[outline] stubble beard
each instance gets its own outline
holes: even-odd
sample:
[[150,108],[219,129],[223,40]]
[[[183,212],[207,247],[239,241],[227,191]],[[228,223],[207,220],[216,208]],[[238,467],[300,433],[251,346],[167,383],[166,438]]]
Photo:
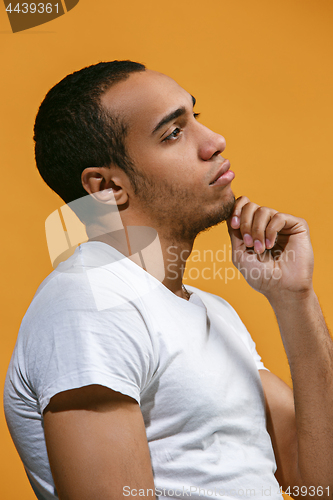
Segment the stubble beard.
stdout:
[[135,181],[135,193],[140,203],[140,208],[155,222],[157,231],[164,234],[165,237],[175,242],[182,242],[181,241],[193,243],[197,235],[225,221],[231,216],[235,203],[235,198],[232,192],[228,198],[217,207],[208,211],[204,210],[203,203],[199,204],[194,203],[194,198],[191,192],[169,183],[164,182],[163,185],[156,183],[141,174],[137,174]]

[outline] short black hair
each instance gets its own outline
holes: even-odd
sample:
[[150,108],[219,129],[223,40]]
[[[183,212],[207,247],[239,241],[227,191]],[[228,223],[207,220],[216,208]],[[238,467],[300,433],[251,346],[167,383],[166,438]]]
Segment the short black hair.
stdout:
[[114,83],[127,79],[131,72],[145,71],[145,65],[127,60],[123,61],[102,62],[82,69],[67,76],[52,88],[47,94],[40,106],[36,117],[34,129],[35,153],[36,164],[41,176],[48,185],[52,189],[67,203],[87,195],[81,183],[81,175],[83,170],[88,167],[105,167],[114,164],[123,169],[127,173],[135,189],[135,169],[126,151],[125,140],[127,128],[121,117],[110,115],[101,104],[101,97]]

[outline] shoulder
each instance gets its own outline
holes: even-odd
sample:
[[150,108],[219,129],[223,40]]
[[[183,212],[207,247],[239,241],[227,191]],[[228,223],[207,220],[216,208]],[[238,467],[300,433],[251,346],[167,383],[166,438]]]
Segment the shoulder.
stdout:
[[142,319],[142,307],[140,301],[131,300],[133,293],[131,284],[126,273],[122,273],[108,258],[92,260],[90,254],[78,249],[74,255],[55,269],[43,282],[38,289],[22,322],[19,334],[18,341],[26,352],[52,352],[55,345],[62,349],[71,344],[74,350],[75,345],[82,344],[89,346],[89,342],[108,344],[113,336],[117,340],[132,336],[139,336],[142,340],[147,338],[147,328],[145,323]]
[[131,274],[127,267],[127,259],[107,245],[94,242],[93,243],[80,245],[69,259],[60,263],[57,267],[40,285],[29,308],[43,316],[49,308],[52,315],[68,310],[73,311],[77,310],[83,313],[87,311],[94,312],[112,308],[117,308],[123,303],[129,303],[128,298],[132,296]]

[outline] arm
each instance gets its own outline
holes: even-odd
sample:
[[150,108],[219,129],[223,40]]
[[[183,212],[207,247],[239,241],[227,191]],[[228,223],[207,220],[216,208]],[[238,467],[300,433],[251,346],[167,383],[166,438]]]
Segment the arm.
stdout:
[[271,438],[272,443],[277,466],[275,475],[277,480],[284,490],[295,485],[301,485],[297,464],[297,455],[298,451],[297,442],[297,434],[293,393],[289,386],[275,375],[268,371],[264,370],[259,371],[263,387],[266,402],[267,428]]
[[[146,492],[144,498],[155,498],[154,481],[144,423],[139,405],[133,399],[102,386],[92,385],[56,394],[51,400],[44,413],[44,431],[51,469],[60,500],[94,500],[98,499],[115,500],[126,497],[131,498],[138,497],[140,488]],[[134,489],[133,496],[127,493]]]
[[[313,256],[307,224],[301,219],[250,203],[247,198],[243,197],[236,202],[233,218],[228,222],[234,255],[234,262],[252,287],[266,296],[274,310],[278,321],[281,335],[288,358],[293,382],[293,403],[290,392],[280,380],[270,374],[261,375],[268,408],[268,429],[271,435],[278,466],[277,477],[283,487],[292,486],[315,486],[330,487],[330,497],[333,492],[333,425],[333,345],[316,296],[312,286]],[[327,489],[322,497],[327,499]]]
[[290,366],[293,383],[297,434],[298,454],[298,467],[302,483],[308,485],[329,486],[333,494],[333,472],[332,468],[333,458],[333,351],[332,341],[327,328],[316,296],[313,291],[302,298],[288,298],[281,297],[271,302],[277,318]]

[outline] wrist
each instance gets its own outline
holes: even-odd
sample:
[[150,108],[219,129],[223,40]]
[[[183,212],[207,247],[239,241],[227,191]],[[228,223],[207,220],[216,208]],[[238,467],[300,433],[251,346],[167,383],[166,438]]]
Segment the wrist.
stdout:
[[285,290],[281,290],[275,293],[269,293],[265,294],[267,299],[275,311],[277,309],[282,310],[293,308],[292,309],[300,307],[308,307],[312,304],[314,300],[317,301],[317,297],[311,284],[311,287],[296,291]]

